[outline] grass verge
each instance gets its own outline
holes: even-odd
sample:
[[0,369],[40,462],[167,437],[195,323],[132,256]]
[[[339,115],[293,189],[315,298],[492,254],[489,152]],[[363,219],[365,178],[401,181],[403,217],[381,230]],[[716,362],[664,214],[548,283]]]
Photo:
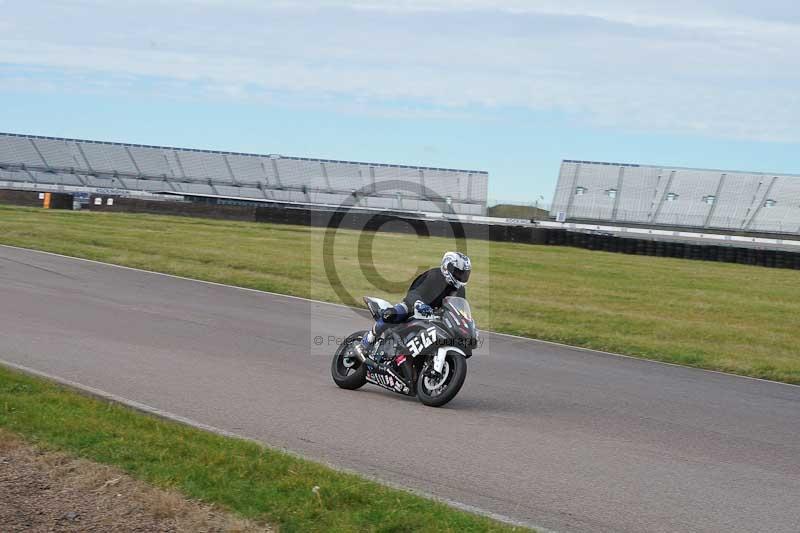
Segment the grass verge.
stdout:
[[113,466],[103,465],[62,452],[43,449],[0,427],[0,523],[5,531],[124,531],[190,533],[273,533],[274,529],[266,525],[243,519],[210,505],[187,499],[183,494],[173,490],[163,490],[130,476]]
[[[569,248],[480,241],[470,246],[475,269],[468,293],[480,328],[703,368],[800,384],[800,335],[796,325],[800,310],[800,272],[733,264],[617,254]],[[402,285],[373,284],[360,267],[358,257],[365,245],[358,232],[340,230],[333,253],[323,257],[320,230],[304,227],[134,214],[44,211],[39,209],[0,206],[0,244],[9,244],[201,279],[328,301],[340,300],[320,265],[329,259],[337,262],[342,284],[354,295],[370,294],[392,300],[402,297]],[[369,245],[376,270],[391,280],[408,279],[419,266],[436,264],[443,250],[453,246],[450,240],[379,232]]]
[[36,445],[62,451],[97,462],[118,467],[135,477],[162,488],[177,490],[192,498],[219,505],[244,517],[276,525],[282,532],[337,531],[403,532],[408,531],[506,531],[521,530],[398,490],[243,440],[225,437],[145,415],[122,406],[88,397],[54,384],[0,367],[0,427],[20,435]]

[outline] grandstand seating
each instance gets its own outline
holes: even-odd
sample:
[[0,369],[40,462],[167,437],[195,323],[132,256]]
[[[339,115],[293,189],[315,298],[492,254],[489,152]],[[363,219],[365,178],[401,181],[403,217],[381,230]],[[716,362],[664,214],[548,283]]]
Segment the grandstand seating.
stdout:
[[138,174],[139,171],[124,146],[116,145],[106,145],[90,143],[83,144],[83,152],[91,169],[99,171],[107,171],[111,172],[115,171],[133,174]]
[[564,212],[568,220],[584,220],[651,225],[783,233],[800,233],[800,176],[628,164],[565,160],[562,165],[551,209],[552,217]]
[[715,209],[708,223],[709,227],[723,228],[744,227],[749,217],[757,206],[759,198],[765,190],[764,177],[752,174],[737,174],[725,173]]
[[758,203],[753,210],[752,219],[745,222],[745,228],[756,231],[775,231],[783,233],[800,233],[800,190],[800,178],[783,176],[777,176],[771,178],[765,177],[762,188],[763,194],[758,195]]
[[704,198],[716,197],[717,183],[720,178],[720,173],[711,174],[701,171],[677,169],[666,169],[662,176],[668,176],[665,187],[659,199],[659,206],[651,219],[652,223],[666,225],[687,225],[697,227],[702,227],[713,205],[704,200]]
[[81,190],[101,189],[134,194],[167,192],[200,195],[334,205],[353,201],[364,207],[439,212],[443,209],[433,199],[449,204],[456,214],[484,215],[486,210],[488,173],[478,171],[431,168],[199,150],[0,133],[0,174],[3,180]]
[[151,176],[162,176],[174,178],[176,177],[168,163],[165,151],[148,149],[144,147],[133,146],[128,148],[134,162],[138,169],[138,173]]
[[658,169],[647,167],[636,167],[624,166],[622,170],[622,184],[617,194],[619,198],[616,213],[612,213],[612,217],[622,221],[638,223],[645,223],[649,222],[654,213],[655,206],[659,198],[658,194],[661,175]]
[[6,161],[6,160],[28,165],[41,165],[45,164],[41,157],[37,153],[34,144],[24,137],[20,137],[0,136],[0,161]]
[[74,168],[84,170],[89,170],[86,160],[80,153],[75,145],[66,142],[62,140],[48,139],[43,139],[39,142],[33,143],[48,167],[63,168]]

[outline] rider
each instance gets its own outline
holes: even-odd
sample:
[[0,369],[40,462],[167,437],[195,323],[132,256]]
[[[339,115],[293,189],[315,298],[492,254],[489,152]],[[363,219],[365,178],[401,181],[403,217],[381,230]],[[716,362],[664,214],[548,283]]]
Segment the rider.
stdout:
[[429,316],[433,313],[433,309],[441,307],[444,298],[450,296],[457,296],[465,298],[465,287],[469,279],[471,271],[471,262],[468,256],[459,252],[448,251],[444,254],[440,267],[431,269],[419,275],[412,283],[403,301],[395,306],[384,309],[381,316],[372,328],[354,348],[359,358],[363,361],[372,349],[373,344],[380,334],[388,328],[391,324],[403,322],[415,311],[424,316]]

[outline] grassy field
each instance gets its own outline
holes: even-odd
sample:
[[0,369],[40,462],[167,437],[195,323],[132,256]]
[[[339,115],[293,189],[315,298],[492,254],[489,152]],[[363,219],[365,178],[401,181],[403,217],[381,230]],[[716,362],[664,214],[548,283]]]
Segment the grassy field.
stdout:
[[175,489],[192,498],[219,505],[242,516],[275,526],[282,532],[335,531],[420,532],[506,531],[521,530],[457,510],[399,490],[393,489],[246,441],[217,435],[142,414],[118,405],[86,397],[44,381],[0,368],[0,426],[39,446],[62,451],[100,463],[116,466],[136,477],[163,488]]
[[[616,254],[570,248],[471,241],[469,251],[475,263],[469,293],[480,328],[683,364],[800,384],[800,354],[797,318],[800,314],[800,272],[731,264]],[[393,300],[400,298],[405,281],[424,265],[436,265],[444,249],[452,248],[451,240],[379,233],[370,245],[357,232],[339,231],[333,253],[326,256],[322,248],[323,230],[302,227],[142,215],[54,211],[0,206],[0,243],[28,247],[196,278],[337,302],[340,298],[325,276],[324,264],[334,262],[348,293],[355,295],[371,294]],[[376,271],[395,283],[376,287],[360,269],[358,258],[368,244],[373,256]]]

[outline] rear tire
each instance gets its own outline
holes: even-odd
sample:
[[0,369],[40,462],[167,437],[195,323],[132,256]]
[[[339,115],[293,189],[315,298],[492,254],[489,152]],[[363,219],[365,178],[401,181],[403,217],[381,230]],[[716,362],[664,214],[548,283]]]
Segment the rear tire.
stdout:
[[366,382],[366,368],[351,351],[354,342],[359,342],[368,331],[360,331],[350,335],[337,349],[332,360],[331,373],[334,382],[341,388],[349,390],[355,390],[363,386]]
[[443,379],[445,388],[437,393],[438,386],[432,389],[428,386],[434,383],[426,376],[428,368],[432,363],[433,357],[431,356],[424,366],[417,379],[417,397],[423,404],[433,407],[441,407],[450,401],[457,395],[464,383],[467,371],[467,366],[466,359],[460,354],[455,351],[449,351],[446,356],[443,371],[445,378]]

